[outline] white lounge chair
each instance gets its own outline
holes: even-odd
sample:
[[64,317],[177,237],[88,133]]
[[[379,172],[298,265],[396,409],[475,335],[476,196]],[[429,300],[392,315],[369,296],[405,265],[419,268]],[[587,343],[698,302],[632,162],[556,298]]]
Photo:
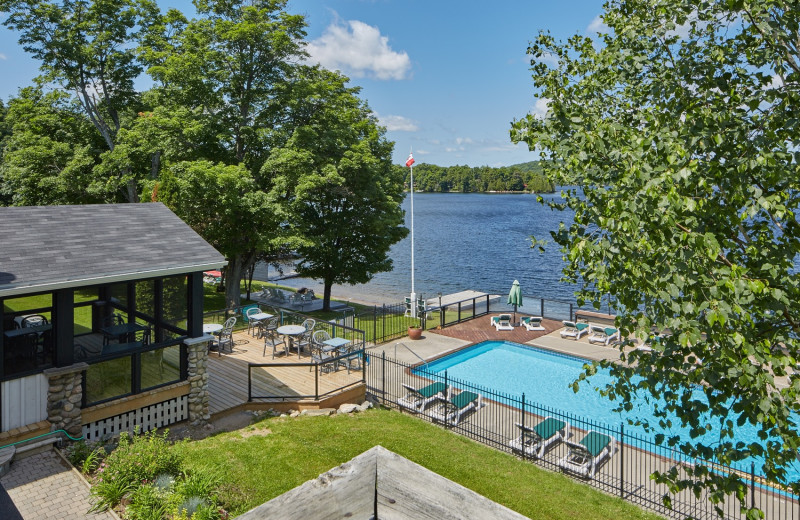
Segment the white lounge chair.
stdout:
[[398,405],[411,411],[417,413],[424,411],[427,405],[438,400],[446,400],[447,386],[441,382],[436,382],[418,389],[406,384],[401,384],[407,391],[406,395],[397,400]]
[[433,419],[453,426],[457,426],[463,415],[472,410],[476,411],[482,407],[482,399],[481,395],[470,391],[463,391],[458,394],[446,400],[439,402],[430,414]]
[[546,329],[541,324],[543,317],[537,316],[527,316],[521,318],[521,324],[529,331],[543,331]]
[[576,340],[580,339],[581,336],[589,333],[589,323],[578,323],[571,321],[563,321],[564,326],[565,328],[559,333],[563,339],[568,337]]
[[598,325],[590,325],[590,334],[588,338],[590,343],[601,343],[607,346],[613,341],[621,339],[620,338],[619,330],[613,327],[606,327]]
[[491,317],[491,324],[495,327],[497,331],[513,330],[514,328],[511,322],[511,315],[505,314],[494,316]]
[[568,453],[558,461],[558,466],[565,470],[579,475],[585,478],[593,478],[596,473],[599,466],[605,459],[610,459],[615,452],[615,440],[613,437],[591,430],[578,443],[567,440],[564,441],[568,448]]
[[517,438],[510,440],[508,444],[513,450],[534,458],[542,458],[548,447],[560,441],[566,440],[569,435],[569,424],[563,421],[548,416],[543,420],[533,427],[524,426],[516,422],[521,434]]

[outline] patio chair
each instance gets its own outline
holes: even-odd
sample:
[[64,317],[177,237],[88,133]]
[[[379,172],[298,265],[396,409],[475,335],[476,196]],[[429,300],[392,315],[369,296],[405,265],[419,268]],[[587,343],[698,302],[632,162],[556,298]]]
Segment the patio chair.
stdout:
[[223,324],[223,328],[219,333],[218,338],[212,341],[212,349],[216,348],[220,357],[223,349],[227,347],[232,354],[233,350],[233,341],[232,334],[233,328],[237,320],[238,319],[234,316],[227,319]]
[[258,320],[252,320],[251,317],[252,315],[262,313],[261,309],[256,305],[252,305],[243,308],[241,310],[244,321],[248,324],[248,334],[252,335],[252,331],[257,329]]
[[620,339],[619,330],[612,327],[605,327],[598,325],[590,325],[590,333],[588,339],[590,343],[601,343],[607,346],[613,341]]
[[283,355],[288,356],[289,352],[284,338],[276,333],[276,329],[263,328],[264,346],[264,350],[262,356],[266,356],[266,350],[268,346],[272,346],[272,358],[274,359],[277,352],[278,345],[283,345]]
[[438,403],[435,408],[431,411],[430,415],[434,420],[442,422],[452,426],[457,426],[463,416],[471,411],[476,411],[482,407],[482,395],[469,391],[463,391],[458,394]]
[[548,448],[560,441],[566,440],[569,435],[569,424],[563,421],[548,416],[534,427],[530,427],[517,423],[516,424],[520,431],[520,435],[516,438],[509,441],[508,445],[514,451],[522,453],[533,458],[542,458]]
[[309,319],[304,320],[301,325],[305,328],[307,332],[312,331],[315,327],[316,321],[313,319],[309,318]]
[[[311,350],[311,357],[312,363],[317,363],[321,374],[324,371],[331,371],[336,369],[335,363],[326,363],[336,357],[333,352],[325,352],[324,349],[327,346],[322,342],[329,340],[330,336],[327,331],[321,330],[313,332],[313,334],[310,348]],[[313,370],[313,366],[309,368]]]
[[527,316],[521,318],[521,324],[529,331],[543,331],[546,329],[541,324],[543,317],[537,316]]
[[564,329],[560,333],[561,338],[571,338],[577,341],[582,336],[589,333],[589,323],[579,323],[571,321],[563,321]]
[[447,385],[441,382],[435,382],[418,389],[404,383],[401,385],[406,389],[407,393],[396,401],[398,405],[411,411],[417,413],[424,411],[427,405],[438,400],[446,400],[445,396],[448,390]]
[[257,337],[264,337],[267,331],[274,331],[278,328],[279,324],[279,318],[275,317],[265,320],[259,321],[257,325],[258,332],[257,333]]
[[21,328],[24,328],[38,326],[48,324],[48,320],[45,316],[38,314],[34,314],[32,315],[27,315],[22,319],[20,324]]
[[586,478],[593,478],[600,464],[612,457],[615,452],[615,439],[608,435],[602,434],[591,429],[578,443],[567,440],[564,441],[568,448],[568,453],[558,461],[558,465],[564,470]]
[[511,323],[511,315],[505,314],[494,316],[491,317],[491,324],[495,327],[497,331],[505,331],[515,329]]

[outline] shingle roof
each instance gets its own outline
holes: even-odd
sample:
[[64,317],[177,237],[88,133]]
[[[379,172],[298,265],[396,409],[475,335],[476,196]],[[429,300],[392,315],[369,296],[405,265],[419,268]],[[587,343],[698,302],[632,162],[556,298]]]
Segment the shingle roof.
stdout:
[[226,264],[224,257],[162,203],[58,206],[0,207],[0,297],[72,287],[220,268]]

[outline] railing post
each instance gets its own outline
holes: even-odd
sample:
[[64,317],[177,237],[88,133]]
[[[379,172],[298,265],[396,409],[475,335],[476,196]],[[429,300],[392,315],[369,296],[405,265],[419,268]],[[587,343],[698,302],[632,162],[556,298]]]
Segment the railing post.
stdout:
[[570,306],[570,310],[569,321],[574,321],[573,318],[573,304],[571,303],[568,305]]
[[320,369],[321,364],[315,364],[317,365],[313,365],[313,367],[315,374],[315,400],[319,401],[319,374],[321,370]]
[[442,329],[445,328],[445,312],[444,307],[440,306],[439,310],[440,312],[440,326]]
[[[385,340],[386,334],[386,306],[387,305],[383,304],[382,313],[382,330],[381,341]],[[377,344],[377,339],[376,337],[375,344]]]
[[544,318],[545,305],[544,300],[545,302],[544,298],[541,298],[540,301],[540,316]]
[[624,423],[620,423],[620,430],[619,449],[620,471],[620,485],[619,490],[620,498],[624,498],[624,486],[625,482],[624,467],[624,452],[623,448],[624,438]]
[[373,308],[373,340],[377,345],[377,306],[376,304]]
[[461,323],[461,302],[458,302],[458,311],[457,322],[460,323]]
[[522,442],[521,443],[521,447],[523,459],[527,459],[527,455],[524,442],[525,440],[524,434],[525,430],[525,394],[523,391],[522,395],[521,406],[521,419],[520,423],[522,426],[520,433]]
[[751,497],[751,509],[755,509],[755,463],[751,461],[750,489]]
[[382,363],[381,367],[382,379],[382,399],[384,405],[386,402],[386,374],[385,376],[386,368],[386,356],[385,349],[382,353]]
[[252,368],[253,367],[248,364],[248,402],[252,402],[252,378],[251,376]]

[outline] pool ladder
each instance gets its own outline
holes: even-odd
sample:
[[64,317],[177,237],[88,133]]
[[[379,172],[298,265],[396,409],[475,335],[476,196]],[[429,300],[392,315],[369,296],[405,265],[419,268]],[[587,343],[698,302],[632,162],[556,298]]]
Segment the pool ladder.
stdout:
[[423,363],[426,367],[427,369],[427,361],[421,357],[409,347],[403,343],[399,342],[395,344],[395,349],[394,356],[396,360],[397,358],[397,350],[398,346],[402,346],[406,349]]

